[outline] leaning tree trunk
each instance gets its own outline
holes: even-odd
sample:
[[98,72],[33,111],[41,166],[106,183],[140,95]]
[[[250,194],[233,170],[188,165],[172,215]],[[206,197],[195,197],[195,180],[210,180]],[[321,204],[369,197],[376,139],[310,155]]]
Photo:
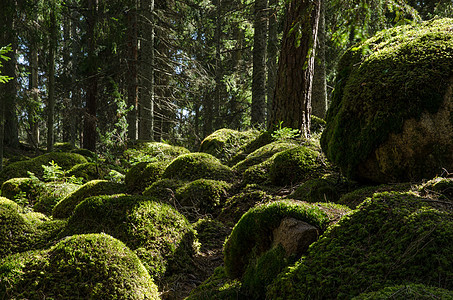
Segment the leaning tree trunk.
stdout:
[[271,131],[281,123],[282,126],[301,130],[302,137],[308,138],[310,134],[311,93],[314,69],[314,58],[321,4],[321,0],[292,0],[288,5],[280,58],[271,119],[269,124]]

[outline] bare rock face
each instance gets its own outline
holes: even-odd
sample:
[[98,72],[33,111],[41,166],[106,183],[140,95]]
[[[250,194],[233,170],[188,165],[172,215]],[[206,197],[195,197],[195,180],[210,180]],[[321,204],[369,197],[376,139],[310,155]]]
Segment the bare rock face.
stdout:
[[273,231],[273,247],[281,244],[286,251],[286,255],[289,256],[294,254],[298,256],[302,255],[308,248],[311,244],[317,240],[319,233],[317,228],[305,222],[298,220],[294,218],[284,218],[281,222],[278,228]]

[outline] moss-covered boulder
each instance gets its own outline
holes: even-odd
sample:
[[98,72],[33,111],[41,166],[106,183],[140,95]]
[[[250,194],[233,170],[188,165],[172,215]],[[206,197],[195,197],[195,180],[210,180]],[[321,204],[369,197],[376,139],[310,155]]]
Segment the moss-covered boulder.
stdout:
[[442,199],[446,199],[453,200],[453,178],[448,178],[436,177],[422,185],[421,190],[423,193],[428,194],[434,194],[440,198]]
[[64,170],[68,170],[74,166],[78,164],[87,163],[86,158],[79,154],[74,153],[55,152],[42,155],[29,160],[15,162],[10,164],[6,166],[0,174],[0,183],[12,178],[21,178],[28,177],[28,172],[34,173],[39,179],[43,179],[44,170],[42,166],[47,165],[53,161]]
[[74,147],[71,143],[65,142],[58,142],[53,145],[53,151],[58,152],[70,152],[73,150],[75,150],[75,145]]
[[154,183],[147,187],[143,193],[144,196],[153,197],[161,201],[170,203],[175,204],[175,198],[176,190],[186,184],[186,182],[178,180],[168,179],[163,179]]
[[134,141],[128,144],[128,149],[122,154],[129,163],[134,164],[140,162],[170,161],[180,155],[190,153],[190,151],[183,147],[175,146],[160,142],[154,142],[138,140],[139,141]]
[[228,162],[228,166],[233,166],[245,159],[248,155],[252,153],[258,149],[266,145],[275,141],[276,141],[276,139],[272,137],[272,133],[268,131],[263,131],[254,139],[249,142],[244,144],[241,148]]
[[200,285],[193,289],[190,294],[185,300],[209,300],[213,299],[222,300],[227,300],[240,299],[241,291],[241,282],[237,279],[231,279],[226,275],[224,267],[218,267],[210,277]]
[[259,131],[255,130],[242,131],[238,131],[230,129],[220,129],[205,138],[202,142],[200,146],[200,152],[211,154],[219,159],[224,163],[226,163],[240,151],[242,147],[254,140],[259,134]]
[[204,179],[221,180],[229,182],[233,181],[235,177],[234,172],[228,167],[222,164],[218,159],[211,155],[206,153],[191,153],[182,155],[172,161],[163,174],[163,178],[181,180],[192,181],[204,178]]
[[273,160],[271,168],[270,167],[269,177],[272,183],[276,185],[289,185],[294,183],[303,181],[311,177],[316,177],[315,172],[320,170],[323,166],[322,158],[322,154],[318,151],[308,146],[300,146],[276,154]]
[[52,211],[52,216],[55,218],[68,218],[73,212],[76,206],[86,198],[92,196],[105,195],[109,195],[121,193],[125,192],[126,189],[124,185],[104,180],[93,180],[83,185],[79,188],[59,201],[55,206]]
[[222,249],[225,239],[225,237],[229,235],[232,229],[219,221],[210,217],[204,217],[206,218],[201,218],[192,224],[197,233],[198,240],[200,244],[200,251],[206,253],[211,250]]
[[164,161],[160,161],[151,163],[145,162],[141,162],[134,165],[130,169],[126,174],[125,179],[125,183],[127,187],[130,192],[142,192],[149,186],[155,182],[161,179],[164,172],[169,163],[170,162]]
[[69,219],[64,235],[105,232],[122,241],[138,255],[151,275],[157,278],[177,272],[182,272],[191,267],[191,257],[194,253],[194,246],[195,232],[186,218],[170,205],[155,201],[151,198],[142,196],[110,195],[89,197],[77,206],[73,214]]
[[26,177],[27,178],[13,178],[6,181],[1,185],[1,195],[11,200],[20,199],[26,201],[28,205],[33,205],[42,189],[41,185],[34,180]]
[[263,146],[251,153],[243,160],[236,164],[232,169],[239,172],[243,172],[248,168],[254,165],[260,164],[270,158],[275,154],[283,151],[297,147],[297,145],[292,143],[284,142],[277,141]]
[[27,251],[33,249],[39,249],[52,242],[65,224],[64,222],[51,220],[41,213],[29,212],[24,211],[18,204],[6,198],[0,197],[0,257],[4,257],[11,254]]
[[216,210],[223,205],[228,196],[228,192],[231,187],[231,185],[223,181],[219,181],[206,179],[200,179],[190,182],[177,189],[175,195],[178,202],[179,210],[190,220],[195,221],[205,214],[212,214],[217,215]]
[[436,19],[419,24],[397,27],[380,32],[374,37],[349,49],[340,61],[336,85],[332,103],[326,118],[327,126],[322,135],[321,145],[328,158],[339,166],[347,176],[359,180],[383,183],[392,182],[403,182],[431,178],[442,172],[442,168],[453,169],[453,86],[453,60],[451,56],[453,45],[453,19]]
[[365,293],[353,298],[353,300],[362,300],[383,299],[402,300],[413,299],[422,300],[445,299],[453,299],[453,291],[434,287],[426,286],[422,284],[406,284],[404,285],[390,286],[382,289],[378,291]]
[[336,185],[335,181],[331,179],[321,178],[311,179],[305,182],[296,189],[293,193],[288,196],[289,198],[294,199],[301,200],[309,202],[338,202],[341,194],[340,188]]
[[100,179],[104,179],[108,175],[110,171],[107,166],[95,163],[85,163],[81,164],[78,164],[73,167],[64,174],[68,177],[82,178],[85,183],[92,180]]
[[251,166],[245,170],[242,174],[242,180],[244,184],[256,184],[258,185],[271,184],[270,181],[269,174],[275,158],[278,153],[261,163]]
[[33,208],[35,211],[43,213],[47,215],[51,215],[54,208],[61,200],[67,197],[80,188],[80,184],[75,184],[68,182],[51,182],[41,183],[41,190],[39,194],[36,198]]
[[37,252],[31,252],[9,257],[0,262],[0,298],[5,299],[137,299],[160,299],[157,287],[138,257],[122,242],[106,234],[89,234],[85,235],[74,235],[63,240],[48,250]]
[[451,255],[453,248],[453,216],[450,205],[419,197],[411,193],[402,193],[394,192],[377,194],[363,203],[358,209],[340,220],[336,225],[331,227],[316,243],[312,244],[306,256],[292,267],[283,272],[275,282],[268,289],[267,297],[271,299],[350,299],[367,291],[379,290],[388,286],[409,283],[423,284],[451,290],[453,286],[453,261]]

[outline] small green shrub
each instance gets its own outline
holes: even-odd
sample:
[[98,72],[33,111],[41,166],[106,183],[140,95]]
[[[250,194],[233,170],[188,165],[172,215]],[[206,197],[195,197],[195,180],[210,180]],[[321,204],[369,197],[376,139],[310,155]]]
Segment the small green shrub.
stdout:
[[69,299],[160,299],[157,288],[150,276],[137,256],[120,241],[105,234],[89,234],[87,235],[77,235],[66,238],[48,250],[37,252],[31,252],[9,257],[0,263],[0,298],[5,299],[42,299],[46,298]]
[[191,153],[182,155],[172,161],[163,174],[163,178],[181,180],[192,181],[203,178],[206,179],[221,180],[229,182],[233,181],[235,177],[233,171],[228,167],[220,163],[218,159],[211,155],[206,153]]
[[153,183],[161,179],[164,172],[169,163],[165,161],[152,162],[154,163],[142,162],[138,163],[131,167],[131,168],[126,174],[125,179],[125,183],[128,188],[129,192],[142,192],[149,186]]
[[121,184],[111,182],[104,180],[94,180],[85,184],[62,199],[55,206],[52,211],[52,216],[55,218],[68,218],[72,213],[76,206],[86,198],[91,196],[116,194],[120,193],[125,192],[125,186]]
[[283,121],[281,121],[278,128],[271,134],[274,139],[280,141],[285,141],[294,140],[300,137],[300,130],[286,127],[282,127]]

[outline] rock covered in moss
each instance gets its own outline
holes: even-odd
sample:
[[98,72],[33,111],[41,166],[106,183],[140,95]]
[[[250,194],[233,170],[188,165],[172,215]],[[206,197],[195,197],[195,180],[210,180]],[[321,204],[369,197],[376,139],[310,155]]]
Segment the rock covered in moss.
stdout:
[[451,207],[419,197],[413,194],[393,192],[376,194],[326,232],[316,243],[312,244],[306,256],[292,267],[284,272],[268,289],[267,297],[271,299],[299,299],[303,298],[332,299],[349,299],[366,291],[380,289],[388,286],[413,282],[448,289],[453,289],[453,262],[450,258],[453,250],[453,219]]
[[229,129],[219,129],[205,138],[202,142],[200,146],[200,152],[211,154],[219,159],[224,163],[226,163],[241,150],[242,147],[247,144],[253,140],[259,135],[259,131],[256,130],[240,131]]
[[86,158],[79,154],[73,153],[55,152],[47,153],[29,160],[15,162],[10,164],[4,168],[0,175],[0,182],[3,182],[9,179],[14,178],[21,178],[28,177],[28,172],[34,173],[39,179],[43,179],[44,170],[42,166],[47,165],[53,161],[64,170],[68,170],[72,167],[78,164],[87,163]]
[[192,181],[177,189],[175,195],[179,205],[181,206],[182,211],[187,210],[187,217],[192,220],[198,219],[200,215],[213,214],[217,208],[221,207],[228,196],[228,191],[232,186],[224,181],[220,181],[205,179],[197,179],[199,180]]
[[160,201],[174,203],[176,190],[181,187],[185,185],[184,181],[169,179],[163,179],[154,183],[147,187],[143,193],[144,196],[153,197]]
[[414,299],[421,300],[444,299],[453,299],[453,291],[434,287],[428,286],[421,284],[407,284],[403,285],[390,286],[385,288],[378,291],[365,293],[353,298],[353,300],[360,300],[383,299],[401,300]]
[[80,188],[80,184],[75,184],[68,182],[48,182],[44,183],[41,183],[41,190],[39,194],[36,198],[36,203],[32,206],[35,211],[43,213],[47,215],[51,215],[54,208],[61,200],[67,197]]
[[453,200],[453,178],[447,178],[437,177],[431,180],[430,180],[421,187],[422,191],[427,194],[436,194],[439,198],[450,199],[448,200]]
[[131,142],[128,146],[129,148],[125,151],[124,151],[123,155],[129,163],[145,162],[170,161],[180,155],[190,153],[190,151],[183,147],[175,146],[160,142],[155,142],[143,141],[139,140]]
[[191,153],[182,155],[172,161],[163,174],[163,178],[181,180],[192,181],[204,178],[204,179],[221,180],[229,182],[233,181],[235,177],[233,171],[228,167],[222,164],[218,159],[211,155],[206,153]]
[[262,147],[273,142],[275,142],[275,138],[273,138],[271,132],[267,131],[263,131],[254,139],[247,143],[243,145],[239,151],[229,160],[228,164],[229,166],[233,166],[243,160],[250,154]]
[[340,192],[336,186],[334,181],[332,180],[321,178],[316,179],[311,179],[307,181],[300,186],[290,195],[288,197],[292,199],[296,199],[305,201],[310,202],[337,202],[340,197]]
[[142,192],[149,186],[155,182],[161,179],[164,172],[169,163],[170,162],[164,161],[160,161],[151,163],[145,162],[141,162],[134,165],[130,169],[126,174],[125,179],[125,183],[129,191],[134,192]]
[[192,224],[197,233],[198,240],[201,244],[200,251],[205,252],[214,249],[221,249],[225,240],[225,237],[230,233],[231,229],[227,226],[221,222],[217,220],[210,217],[204,217],[206,218],[201,218]]
[[453,47],[452,19],[436,19],[419,24],[397,27],[380,32],[374,37],[348,50],[340,62],[335,92],[326,118],[327,124],[321,139],[321,145],[328,158],[338,165],[346,175],[358,180],[386,183],[410,181],[433,177],[441,172],[442,168],[453,169],[453,100],[452,91],[453,59],[450,51]]
[[41,186],[37,184],[33,179],[27,177],[25,178],[13,178],[6,181],[1,185],[1,195],[11,200],[14,200],[18,198],[22,198],[26,199],[29,205],[33,205],[37,197],[41,190]]
[[52,216],[55,218],[68,218],[72,213],[76,206],[86,198],[91,196],[104,195],[110,195],[125,192],[125,187],[124,185],[104,180],[93,180],[83,185],[79,188],[59,201],[55,206],[52,211]]
[[156,201],[152,198],[141,196],[113,195],[105,195],[87,198],[77,206],[73,214],[68,220],[68,224],[64,233],[66,235],[104,232],[122,241],[137,254],[153,277],[158,278],[176,272],[181,272],[190,267],[191,260],[194,250],[195,233],[191,225],[184,216],[169,205]]
[[272,183],[276,185],[289,185],[293,183],[300,182],[307,178],[322,167],[322,154],[311,147],[303,146],[298,147],[281,152],[275,155],[270,169],[269,176]]
[[226,275],[224,267],[219,267],[214,270],[213,275],[212,275],[200,285],[193,289],[190,294],[185,300],[209,300],[213,299],[224,300],[238,299],[239,295],[241,295],[241,282],[236,279],[231,279]]
[[103,179],[109,174],[110,170],[105,166],[100,164],[94,163],[82,163],[84,164],[80,164],[76,165],[66,172],[65,176],[69,177],[73,176],[77,178],[82,178],[84,182],[87,182],[93,180],[99,179]]
[[53,298],[60,299],[159,299],[159,293],[155,284],[138,257],[122,242],[106,234],[89,234],[85,235],[74,235],[63,240],[48,250],[37,252],[25,253],[19,256],[8,257],[0,266],[0,284],[0,297],[14,299],[18,298],[31,299]]

